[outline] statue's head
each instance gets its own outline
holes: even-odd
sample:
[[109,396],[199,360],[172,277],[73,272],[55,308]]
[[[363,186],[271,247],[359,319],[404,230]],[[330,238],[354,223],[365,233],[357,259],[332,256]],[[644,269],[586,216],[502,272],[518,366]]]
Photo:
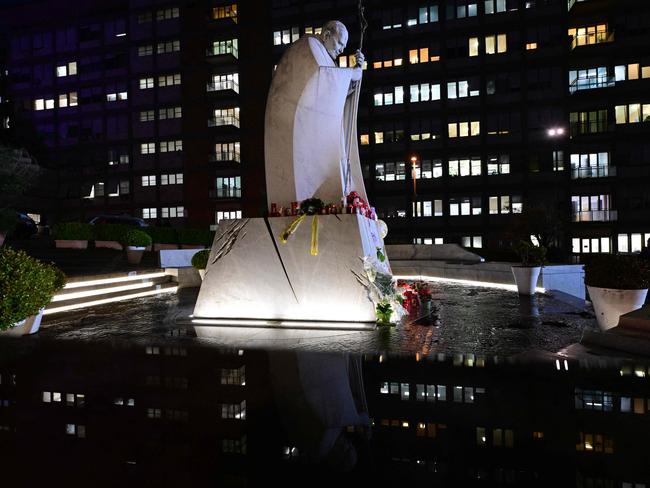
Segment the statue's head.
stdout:
[[343,51],[347,45],[348,37],[348,32],[344,24],[339,21],[334,20],[332,21],[328,21],[322,28],[320,39],[323,43],[329,55],[335,60]]

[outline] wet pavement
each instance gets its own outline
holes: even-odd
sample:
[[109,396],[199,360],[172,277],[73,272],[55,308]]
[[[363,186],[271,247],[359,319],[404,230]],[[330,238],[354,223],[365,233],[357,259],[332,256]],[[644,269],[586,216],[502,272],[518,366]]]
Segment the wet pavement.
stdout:
[[69,340],[150,342],[154,339],[175,341],[179,340],[228,347],[296,349],[320,352],[419,354],[423,357],[432,356],[438,353],[470,353],[490,355],[509,356],[534,350],[557,352],[579,341],[584,328],[597,328],[593,315],[544,294],[531,298],[520,297],[515,292],[497,289],[459,285],[432,283],[431,314],[421,313],[395,327],[381,327],[373,331],[287,330],[229,327],[212,328],[211,338],[197,338],[192,327],[182,324],[192,312],[198,289],[185,289],[174,295],[151,297],[96,307],[81,311],[45,317],[42,331],[34,338]]

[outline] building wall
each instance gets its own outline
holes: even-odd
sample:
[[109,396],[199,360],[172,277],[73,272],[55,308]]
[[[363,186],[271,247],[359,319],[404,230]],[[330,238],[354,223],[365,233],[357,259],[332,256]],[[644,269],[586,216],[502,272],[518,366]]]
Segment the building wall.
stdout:
[[[256,89],[271,73],[257,62],[245,62],[240,73],[239,58],[254,59],[251,53],[263,54],[264,50],[244,41],[243,50],[237,46],[242,33],[264,34],[264,27],[256,24],[258,13],[253,7],[264,2],[253,2],[239,14],[236,2],[201,2],[127,1],[85,5],[73,19],[67,14],[73,6],[64,0],[6,10],[7,30],[10,38],[8,66],[10,73],[8,89],[14,99],[17,115],[27,120],[43,138],[48,148],[48,162],[57,168],[57,200],[47,211],[56,219],[84,219],[102,213],[125,213],[145,218],[150,224],[208,226],[220,218],[241,216],[241,146],[251,146],[249,156],[253,162],[263,159],[260,150],[263,133],[259,128],[259,113],[263,114],[265,91]],[[240,87],[250,85],[249,107],[256,107],[250,117],[241,112]]]

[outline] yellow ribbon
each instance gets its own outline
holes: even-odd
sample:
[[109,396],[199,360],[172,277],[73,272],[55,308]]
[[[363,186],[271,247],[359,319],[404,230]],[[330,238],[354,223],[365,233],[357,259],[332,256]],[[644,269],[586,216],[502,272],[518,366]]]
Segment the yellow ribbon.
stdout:
[[315,256],[318,255],[318,224],[317,215],[313,215],[311,228],[312,232],[311,239],[311,255]]
[[[292,221],[283,231],[280,235],[279,238],[282,244],[286,244],[291,235],[293,235],[296,231],[301,222],[305,219],[307,215],[303,214]],[[310,253],[314,256],[318,255],[318,215],[314,214],[312,218],[311,231],[311,240]]]
[[305,218],[307,214],[303,214],[297,218],[292,221],[279,236],[280,240],[283,244],[286,244],[289,238],[297,229],[299,225]]

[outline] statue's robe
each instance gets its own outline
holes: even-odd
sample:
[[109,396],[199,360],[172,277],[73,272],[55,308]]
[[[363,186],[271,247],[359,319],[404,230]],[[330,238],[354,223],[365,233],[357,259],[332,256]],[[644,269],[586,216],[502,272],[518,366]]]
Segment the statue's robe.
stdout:
[[360,81],[354,84],[354,92],[349,95],[354,69],[337,67],[318,37],[308,35],[301,38],[287,50],[277,67],[268,95],[265,119],[265,163],[268,206],[272,203],[285,207],[292,202],[317,197],[327,203],[339,203],[345,191],[356,191],[362,198],[367,199],[360,165],[357,141],[356,122]]

